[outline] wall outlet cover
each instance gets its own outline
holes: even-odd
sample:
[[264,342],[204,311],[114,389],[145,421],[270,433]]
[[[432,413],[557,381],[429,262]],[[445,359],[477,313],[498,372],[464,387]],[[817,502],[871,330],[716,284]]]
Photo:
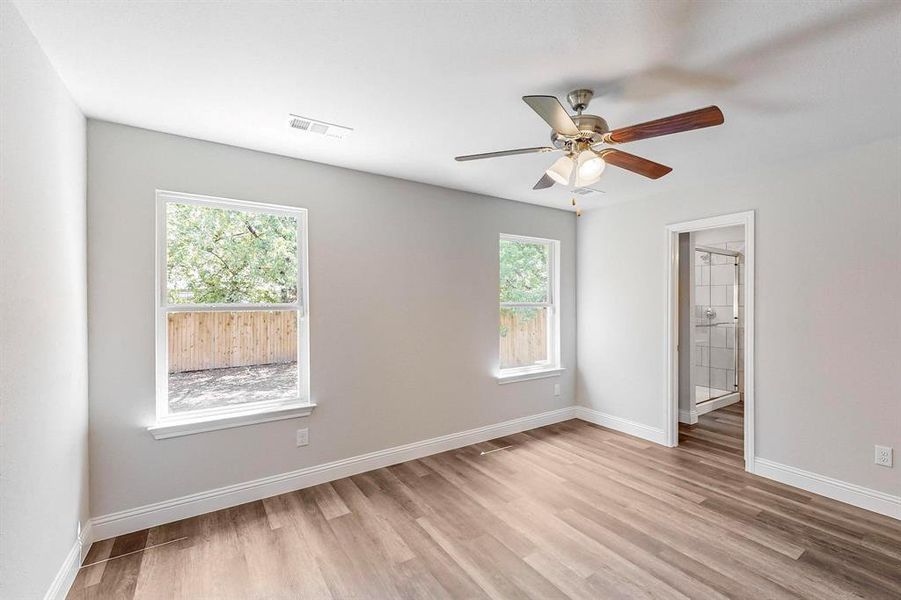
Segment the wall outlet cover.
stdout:
[[296,443],[297,447],[306,446],[309,442],[309,432],[307,428],[306,428],[296,430]]
[[875,464],[882,466],[891,467],[893,466],[893,448],[891,447],[877,445],[875,448]]
[[561,391],[559,382],[558,384],[554,384],[554,396],[560,396]]

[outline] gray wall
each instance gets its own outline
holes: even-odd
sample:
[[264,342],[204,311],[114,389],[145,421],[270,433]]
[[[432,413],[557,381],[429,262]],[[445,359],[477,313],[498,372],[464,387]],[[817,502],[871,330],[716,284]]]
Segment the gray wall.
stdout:
[[[574,214],[107,123],[88,121],[88,197],[92,511],[95,516],[571,405],[574,401],[575,339],[575,219]],[[309,229],[312,399],[320,405],[308,419],[281,421],[158,441],[144,430],[154,418],[154,194],[156,188],[309,208]],[[554,238],[562,241],[562,359],[567,372],[561,377],[498,386],[493,376],[498,354],[498,234],[502,232]],[[294,430],[309,425],[310,446],[296,448]],[[561,383],[562,396],[553,397],[553,383]]]
[[88,428],[85,220],[85,120],[15,8],[8,2],[0,2],[0,509],[0,597],[11,599],[42,598],[75,543],[79,524],[86,524],[88,513]]
[[752,209],[756,210],[756,352],[757,452],[760,457],[893,494],[901,492],[901,471],[873,465],[874,443],[901,448],[901,328],[898,312],[901,282],[901,139],[894,138],[801,162],[756,171],[740,177],[585,213],[578,223],[579,404],[662,429],[664,423],[665,224]]

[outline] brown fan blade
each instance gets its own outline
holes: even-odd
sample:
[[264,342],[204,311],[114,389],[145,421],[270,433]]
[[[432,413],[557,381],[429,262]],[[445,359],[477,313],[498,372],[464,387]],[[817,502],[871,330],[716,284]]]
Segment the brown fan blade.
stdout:
[[455,157],[455,161],[467,161],[506,156],[554,151],[558,149],[551,147],[532,147],[530,148],[526,148],[477,154],[460,156]]
[[535,190],[544,189],[552,187],[555,183],[553,179],[546,174],[544,174],[540,180],[534,185],[532,189]]
[[617,129],[604,134],[603,141],[609,144],[620,144],[655,137],[724,124],[724,118],[720,109],[715,106],[708,107],[635,125]]
[[606,162],[617,167],[628,170],[652,179],[657,179],[669,173],[672,169],[666,166],[617,149],[606,149],[598,152],[602,159]]
[[538,95],[536,96],[524,96],[522,99],[557,132],[561,134],[574,136],[579,134],[579,131],[571,117],[566,111],[557,98],[553,96]]

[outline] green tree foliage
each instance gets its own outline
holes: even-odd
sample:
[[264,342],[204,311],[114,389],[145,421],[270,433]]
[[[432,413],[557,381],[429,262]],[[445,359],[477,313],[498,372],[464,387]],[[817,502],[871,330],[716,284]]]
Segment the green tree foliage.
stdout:
[[[500,244],[500,302],[544,302],[548,301],[549,271],[549,247],[544,244],[519,242],[501,239]],[[523,307],[501,307],[502,322],[498,329],[502,338],[509,334],[509,328],[504,322],[513,324],[521,329],[543,312],[539,309]]]
[[546,302],[548,298],[549,270],[549,247],[544,244],[516,242],[502,239],[500,243],[500,302]]
[[168,203],[167,208],[167,295],[170,303],[289,303],[297,299],[297,226],[295,217],[263,214],[186,204]]

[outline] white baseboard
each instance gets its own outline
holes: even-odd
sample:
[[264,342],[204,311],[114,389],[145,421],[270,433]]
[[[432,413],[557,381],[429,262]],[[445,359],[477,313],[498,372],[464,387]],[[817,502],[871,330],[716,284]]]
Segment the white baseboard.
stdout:
[[86,524],[81,530],[79,535],[80,551],[79,565],[82,564],[88,553],[95,539],[94,535],[93,520],[89,519]]
[[698,418],[699,414],[695,411],[691,411],[680,409],[679,412],[679,421],[682,423],[691,424],[695,424],[698,422]]
[[307,468],[185,496],[92,518],[93,538],[101,540],[230,507],[293,491],[361,473],[546,425],[575,418],[574,406],[555,410],[395,447]]
[[581,406],[575,406],[575,417],[583,420],[647,440],[662,445],[666,445],[666,436],[663,429],[653,427],[640,423],[604,413],[593,409]]
[[63,600],[66,596],[77,574],[80,564],[81,543],[77,539],[70,549],[60,568],[45,595],[43,600]]
[[858,507],[901,520],[901,497],[853,484],[758,457],[755,457],[753,473],[757,475]]
[[715,399],[696,404],[695,411],[698,416],[739,402],[741,398],[739,392],[735,392]]
[[93,541],[93,531],[90,519],[84,528],[80,531],[78,536],[44,596],[44,600],[64,600],[66,596]]

